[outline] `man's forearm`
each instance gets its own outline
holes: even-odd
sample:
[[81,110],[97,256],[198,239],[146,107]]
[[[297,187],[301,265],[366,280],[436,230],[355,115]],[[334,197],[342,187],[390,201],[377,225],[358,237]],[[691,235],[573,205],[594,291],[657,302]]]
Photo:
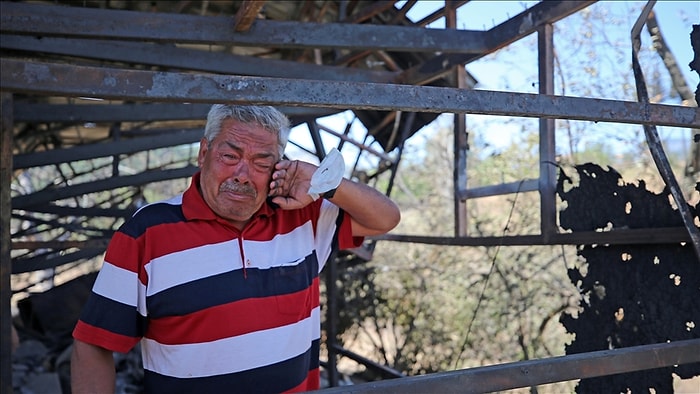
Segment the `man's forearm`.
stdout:
[[358,236],[368,236],[382,234],[387,232],[396,227],[400,220],[400,211],[394,202],[386,196],[370,186],[344,179],[330,200],[332,202],[347,212],[353,218],[353,235]]
[[73,394],[103,393],[107,394],[115,392],[115,380],[116,376],[113,355],[111,351],[76,340],[74,344],[73,351],[71,357],[71,388]]

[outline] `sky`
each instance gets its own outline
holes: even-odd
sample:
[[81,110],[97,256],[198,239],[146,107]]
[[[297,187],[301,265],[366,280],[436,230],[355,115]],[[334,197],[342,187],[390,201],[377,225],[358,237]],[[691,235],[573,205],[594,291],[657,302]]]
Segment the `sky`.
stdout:
[[[653,6],[663,35],[679,63],[684,65],[682,68],[687,80],[696,86],[698,82],[698,74],[690,71],[687,65],[692,59],[692,51],[689,36],[693,24],[700,24],[700,1],[680,1],[660,0]],[[497,1],[473,0],[457,9],[458,28],[468,30],[488,30],[533,6],[538,1],[511,1],[501,0]],[[629,18],[622,26],[628,28],[624,31],[629,35],[632,25],[638,16],[638,10],[645,5],[647,1],[599,1],[612,9],[613,14],[623,15],[627,14]],[[418,20],[444,5],[442,1],[419,1],[406,16],[413,20]],[[479,73],[479,66],[473,66],[473,73],[485,87],[491,85],[487,77],[494,71]],[[444,18],[428,26],[435,28],[444,28]]]
[[[596,32],[596,36],[583,39],[589,42],[589,48],[582,48],[580,52],[570,53],[570,32],[562,29],[580,29],[583,38],[585,21],[578,13],[555,24],[555,49],[562,59],[559,67],[574,75],[579,71],[576,56],[599,56],[592,63],[598,68],[594,77],[579,76],[579,80],[592,80],[591,84],[598,88],[592,92],[586,92],[586,86],[570,86],[555,88],[555,94],[632,101],[636,101],[636,96],[615,88],[628,82],[631,74],[631,48],[630,31],[646,1],[600,1],[588,8],[606,11],[605,24],[589,28]],[[531,93],[537,93],[537,52],[532,45],[537,42],[535,33],[499,51],[498,57],[490,55],[466,65],[466,69],[478,82],[476,89]],[[662,33],[693,92],[698,84],[699,78],[697,73],[690,70],[688,65],[693,56],[689,35],[693,24],[700,24],[700,1],[678,1],[660,0],[653,6]],[[537,1],[497,1],[473,0],[458,8],[457,25],[459,29],[478,30],[487,30],[535,5]],[[467,115],[468,128],[480,130],[480,137],[495,150],[505,147],[522,128],[522,124],[512,123],[500,117],[481,115]],[[416,22],[444,5],[443,1],[418,1],[406,15]],[[418,146],[414,151],[420,151],[420,146],[433,130],[451,124],[450,115],[441,117],[409,140],[409,145]],[[342,131],[348,121],[352,121],[352,114],[348,112],[318,121],[337,131]],[[659,128],[659,133],[669,141],[680,135],[677,128]],[[615,125],[621,129],[616,134],[638,134],[642,127],[630,125],[623,126]],[[643,67],[648,62],[660,62],[659,56],[648,50],[648,57],[640,57]],[[577,142],[583,150],[588,144],[595,143],[595,132]],[[356,154],[352,149],[343,150],[348,166],[353,166]],[[364,135],[364,127],[355,120],[350,134]],[[643,50],[650,47],[649,35],[645,29],[641,33]],[[444,18],[428,26],[432,28],[444,28]],[[337,140],[330,136],[326,148],[337,145]],[[307,130],[293,131],[293,135],[308,134]],[[609,50],[611,46],[617,47],[617,54]],[[652,76],[644,74],[648,84]],[[679,101],[672,101],[667,104],[678,105]],[[660,73],[658,78],[669,78]],[[538,119],[531,119],[535,126]]]

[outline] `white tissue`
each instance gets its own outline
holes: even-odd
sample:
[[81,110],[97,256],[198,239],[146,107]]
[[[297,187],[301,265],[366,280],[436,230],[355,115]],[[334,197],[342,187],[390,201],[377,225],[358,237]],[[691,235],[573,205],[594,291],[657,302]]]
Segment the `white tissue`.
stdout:
[[322,161],[317,169],[312,176],[308,193],[315,201],[320,197],[320,194],[336,188],[340,185],[345,171],[345,165],[343,157],[340,153],[337,148],[332,148],[331,150]]

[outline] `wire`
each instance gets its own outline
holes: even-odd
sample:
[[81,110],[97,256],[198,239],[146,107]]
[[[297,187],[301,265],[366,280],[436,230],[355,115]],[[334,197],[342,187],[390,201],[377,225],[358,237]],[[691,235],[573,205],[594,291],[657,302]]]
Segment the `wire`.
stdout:
[[[496,250],[492,260],[490,268],[483,285],[477,304],[475,308],[459,353],[454,363],[453,369],[457,369],[457,364],[461,359],[464,352],[469,341],[469,337],[475,320],[485,295],[485,292],[490,278],[494,270],[500,249],[503,244],[502,242],[496,246]],[[508,230],[513,214],[519,193],[524,182],[524,180],[520,180],[507,220],[506,224],[504,228],[502,237],[505,237],[506,233]]]

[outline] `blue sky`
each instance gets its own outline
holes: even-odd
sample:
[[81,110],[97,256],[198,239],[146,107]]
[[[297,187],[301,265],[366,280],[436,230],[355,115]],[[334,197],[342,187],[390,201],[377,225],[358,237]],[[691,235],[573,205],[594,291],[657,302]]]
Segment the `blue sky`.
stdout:
[[[559,57],[557,66],[564,78],[555,77],[555,94],[632,101],[637,101],[631,65],[631,46],[630,31],[647,1],[601,1],[587,8],[599,18],[584,19],[582,11],[555,23],[555,51]],[[537,65],[536,34],[532,34],[500,51],[469,64],[465,67],[479,82],[476,89],[529,93],[537,93]],[[688,67],[693,55],[689,37],[693,24],[700,24],[700,1],[662,1],[656,1],[654,8],[661,31],[692,91],[698,86],[699,76]],[[580,151],[603,141],[615,151],[624,151],[642,138],[641,126],[572,121],[567,126],[580,130],[571,146],[566,138],[557,137],[558,150],[566,154],[572,145]],[[458,9],[458,29],[488,30],[534,5],[536,1],[487,1],[473,0]],[[482,153],[496,153],[518,136],[523,128],[533,130],[538,128],[536,119],[518,119],[481,115],[467,115],[467,124],[476,139],[491,146]],[[670,80],[659,56],[651,50],[651,41],[645,27],[641,34],[643,54],[640,58],[648,87],[658,80],[668,91]],[[685,129],[658,127],[658,131],[666,143],[668,150],[686,150],[689,142]],[[417,21],[441,6],[442,1],[421,1],[407,15]],[[443,117],[443,121],[426,128],[426,136],[436,127],[449,127],[451,117]],[[665,96],[659,103],[680,105],[680,98]],[[434,22],[430,27],[444,28],[444,20]],[[419,147],[422,139],[419,134],[412,143]]]
[[[583,81],[555,89],[555,94],[635,101],[632,73],[630,31],[646,1],[601,1],[589,7],[593,11],[605,14],[604,22],[591,28],[584,26],[585,21],[580,12],[555,23],[555,49],[562,59],[560,65],[569,80]],[[477,89],[537,93],[537,58],[535,33],[496,53],[469,64],[465,67],[479,82]],[[660,0],[653,6],[663,35],[693,92],[698,84],[698,74],[690,71],[688,65],[693,55],[689,37],[692,25],[700,23],[700,1],[668,1]],[[458,29],[488,30],[534,5],[537,1],[496,1],[472,0],[458,9]],[[523,124],[510,122],[503,117],[467,115],[468,128],[478,130],[480,137],[488,141],[495,150],[508,144],[521,129]],[[419,1],[406,16],[417,21],[444,5],[444,1]],[[444,118],[420,132],[409,141],[419,153],[422,140],[436,128],[451,123],[449,116]],[[337,131],[341,131],[352,118],[351,113],[346,113],[319,121]],[[589,133],[606,139],[606,133],[637,136],[641,127],[628,125],[612,131],[609,123],[603,133]],[[576,56],[596,56],[588,62],[597,68],[595,76],[581,75]],[[571,45],[565,40],[579,38],[577,28],[583,32],[586,28],[595,32],[595,36],[581,39],[582,49],[570,55]],[[648,49],[641,64],[660,62],[660,57]],[[575,143],[584,150],[587,144],[594,143],[596,137],[583,137]],[[679,135],[678,130],[659,130],[669,141]],[[343,150],[349,165],[353,164],[355,157],[352,149]],[[645,49],[651,44],[646,28],[642,33],[642,44]],[[356,121],[353,125],[356,135],[363,135],[365,129]],[[444,18],[428,26],[435,28],[444,28]],[[327,147],[336,146],[337,140],[333,137],[328,137]],[[631,89],[624,91],[617,88],[628,83],[632,81]],[[662,69],[657,78],[668,80],[668,74]],[[296,136],[308,135],[307,129],[293,132]],[[678,105],[680,101],[671,99],[670,105]],[[530,119],[526,122],[534,122],[532,127],[536,127],[537,119]],[[299,158],[313,159],[299,152]],[[644,75],[648,81],[654,75]],[[591,128],[588,123],[579,127]],[[568,141],[557,139],[568,146]]]
[[[662,0],[655,3],[654,9],[663,35],[679,63],[683,65],[682,70],[689,82],[696,86],[699,79],[697,73],[691,72],[687,65],[692,59],[692,52],[689,36],[693,24],[700,24],[700,1],[676,1]],[[458,8],[458,28],[468,30],[488,30],[508,19],[524,11],[538,2],[534,1],[513,1],[501,0],[497,1],[473,0]],[[602,1],[592,7],[606,6],[610,8],[616,15],[627,15],[626,32],[628,37],[632,26],[639,14],[639,10],[648,2],[645,1]],[[443,1],[419,1],[409,12],[407,16],[413,20],[418,20],[443,6]],[[428,27],[444,28],[444,18],[433,23]],[[476,75],[479,80],[485,79],[483,75]]]

